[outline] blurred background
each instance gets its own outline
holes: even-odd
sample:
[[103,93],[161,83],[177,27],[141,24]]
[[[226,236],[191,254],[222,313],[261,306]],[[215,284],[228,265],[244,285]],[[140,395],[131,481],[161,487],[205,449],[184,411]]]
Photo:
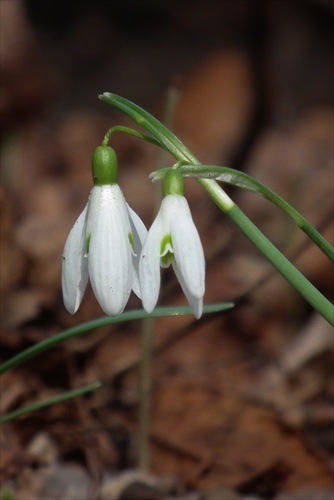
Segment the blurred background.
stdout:
[[[333,29],[334,5],[332,0],[140,0],[0,0],[1,215],[1,360],[70,327],[103,315],[89,288],[77,314],[71,317],[63,307],[60,284],[61,256],[68,232],[84,206],[92,186],[90,168],[91,154],[109,128],[119,124],[132,126],[128,119],[98,100],[99,93],[110,91],[133,101],[163,121],[172,104],[171,128],[204,164],[231,166],[250,174],[288,201],[333,244]],[[204,247],[207,263],[205,303],[237,300],[232,312],[195,321],[192,317],[155,320],[154,343],[159,352],[153,363],[154,383],[151,436],[152,476],[129,474],[135,468],[138,396],[139,322],[104,328],[71,341],[2,376],[1,414],[56,394],[101,379],[103,387],[90,396],[46,409],[4,426],[1,435],[1,495],[10,490],[15,499],[39,498],[158,499],[166,498],[236,500],[248,497],[266,499],[331,500],[333,457],[333,345],[331,329],[266,262],[231,222],[218,210],[194,180],[186,180],[186,192]],[[333,266],[279,210],[252,194],[227,187],[228,193],[259,227],[328,298],[333,298]],[[153,146],[117,133],[111,143],[119,158],[121,187],[128,201],[149,227],[156,211],[159,188],[147,179],[150,172],[172,163]],[[180,305],[186,302],[172,272],[165,270],[159,304]],[[127,309],[140,307],[140,300],[131,296]]]

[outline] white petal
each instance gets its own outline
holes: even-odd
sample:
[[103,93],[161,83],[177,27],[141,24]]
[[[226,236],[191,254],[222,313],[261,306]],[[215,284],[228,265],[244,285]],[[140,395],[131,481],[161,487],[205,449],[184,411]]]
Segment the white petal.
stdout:
[[86,228],[86,238],[91,235],[92,229],[96,226],[96,221],[100,211],[101,190],[103,186],[94,186],[91,191],[88,204],[88,208]]
[[149,313],[153,310],[158,300],[160,285],[160,247],[163,235],[162,213],[161,208],[147,235],[140,258],[139,269],[139,277],[141,292],[141,297],[144,309]]
[[94,207],[98,206],[98,214],[95,218],[94,225],[90,225],[90,219],[86,222],[91,231],[91,235],[88,260],[90,279],[94,293],[103,311],[108,315],[119,315],[123,310],[128,300],[131,291],[132,279],[132,266],[131,247],[129,239],[130,226],[126,204],[122,193],[118,185],[111,186],[97,186],[92,189],[91,201]]
[[193,222],[190,210],[187,201],[183,196],[177,195],[169,195],[164,199],[165,203],[165,209],[168,214],[168,219],[174,254],[173,268],[184,293],[197,319],[202,315],[203,299],[205,288],[205,263],[202,245],[196,228]]
[[133,251],[132,255],[133,271],[133,276],[132,289],[137,296],[141,298],[140,286],[139,279],[139,266],[140,256],[144,242],[146,238],[147,234],[147,230],[144,224],[138,215],[131,208],[127,203],[127,207],[129,212],[129,219],[132,233],[133,241]]
[[203,309],[203,296],[199,298],[196,298],[191,292],[188,287],[183,278],[183,276],[176,264],[177,263],[173,263],[173,268],[178,280],[185,295],[193,312],[195,317],[198,319],[201,317]]
[[63,255],[62,270],[62,288],[64,304],[69,313],[74,314],[80,306],[86,287],[88,280],[88,263],[85,254],[85,225],[87,210],[87,205],[84,210],[80,215],[70,232],[65,244]]
[[203,298],[205,290],[205,262],[203,249],[198,232],[192,218],[188,204],[185,198],[181,196],[176,196],[173,205],[174,215],[170,220],[172,241],[176,265],[179,269],[183,279],[184,285],[193,297],[199,299]]

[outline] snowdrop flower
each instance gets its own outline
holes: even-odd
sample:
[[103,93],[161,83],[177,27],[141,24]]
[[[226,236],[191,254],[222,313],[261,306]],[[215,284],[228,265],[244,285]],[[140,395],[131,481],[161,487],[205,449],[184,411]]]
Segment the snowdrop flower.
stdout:
[[80,305],[89,279],[98,302],[105,313],[112,316],[122,313],[132,289],[140,298],[140,290],[138,277],[140,252],[147,233],[146,229],[142,221],[128,205],[117,183],[117,159],[114,151],[110,147],[100,146],[94,152],[92,160],[92,167],[94,184],[88,203],[71,230],[67,239],[63,254],[62,277],[62,286],[64,303],[67,310],[72,314],[76,312]]
[[196,318],[201,317],[203,306],[203,299],[205,288],[205,263],[202,245],[196,228],[193,221],[188,204],[183,194],[184,190],[182,175],[176,170],[172,169],[166,175],[163,182],[164,197],[158,214],[149,231],[142,250],[139,267],[139,275],[141,290],[141,296],[144,309],[149,313],[153,310],[157,302],[160,288],[160,267],[167,267],[171,264]]

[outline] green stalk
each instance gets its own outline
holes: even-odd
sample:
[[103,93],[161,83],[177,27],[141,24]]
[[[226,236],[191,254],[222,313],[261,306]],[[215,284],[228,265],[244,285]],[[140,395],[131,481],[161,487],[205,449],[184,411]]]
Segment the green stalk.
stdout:
[[153,144],[157,146],[160,146],[160,144],[157,140],[152,137],[145,134],[143,134],[131,128],[123,126],[115,126],[108,130],[108,131],[105,135],[105,136],[102,142],[102,146],[107,146],[109,142],[111,137],[114,133],[119,132],[124,133]]
[[[140,342],[139,389],[140,398],[139,398],[138,433],[138,465],[139,469],[147,473],[150,471],[151,460],[150,451],[150,432],[151,416],[152,394],[152,365],[153,347],[154,325],[154,319],[150,318],[146,318],[141,323]],[[178,94],[177,89],[169,88],[166,98],[166,105],[164,121],[167,127],[172,125]],[[162,147],[156,156],[157,163],[162,163],[166,151]],[[156,196],[154,211],[156,214],[161,201],[161,193],[158,200]]]
[[247,237],[279,272],[300,294],[303,298],[334,327],[334,310],[333,306],[305,277],[270,241],[229,198],[226,194],[214,180],[204,179],[198,179],[199,182],[222,211],[226,213],[243,232]]
[[185,146],[168,128],[139,106],[124,98],[111,93],[106,92],[98,96],[101,100],[114,107],[128,116],[138,125],[146,130],[157,140],[161,147],[170,153],[174,157],[187,162],[199,163],[197,160]]
[[151,406],[152,380],[152,360],[153,338],[153,319],[146,319],[142,321],[141,334],[141,345],[140,351],[141,355],[140,360],[140,384],[139,391],[140,395],[139,416],[138,445],[138,463],[139,469],[149,473],[150,467],[150,428]]
[[[334,320],[333,306],[295,267],[263,234],[234,203],[218,184],[215,180],[198,178],[198,181],[224,213],[230,217],[241,230],[278,271],[303,297],[315,309],[333,326]],[[181,162],[193,165],[202,165],[185,145],[166,127],[154,117],[134,103],[114,94],[105,93],[98,98],[119,110],[152,134],[162,147],[168,151],[173,157]]]

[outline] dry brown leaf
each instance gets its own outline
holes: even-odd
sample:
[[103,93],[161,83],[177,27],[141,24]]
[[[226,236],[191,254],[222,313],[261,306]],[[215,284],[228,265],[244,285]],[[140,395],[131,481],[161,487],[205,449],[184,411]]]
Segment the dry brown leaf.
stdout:
[[254,108],[253,75],[249,60],[242,51],[233,50],[231,51],[221,51],[209,56],[203,63],[198,65],[195,71],[189,75],[188,80],[182,92],[177,106],[175,120],[175,129],[176,133],[203,163],[214,165],[225,163],[229,160],[242,140],[250,121]]
[[156,394],[153,425],[154,459],[154,470],[158,473],[180,474],[189,486],[196,484],[202,489],[209,489],[223,485],[236,488],[240,488],[248,482],[280,464],[286,471],[281,481],[282,491],[293,491],[301,488],[330,487],[332,478],[326,457],[310,445],[302,434],[295,432],[286,432],[278,423],[272,411],[245,404],[233,396],[221,394],[193,383],[174,380],[173,384]]
[[4,329],[12,329],[36,317],[37,317],[43,306],[49,305],[51,296],[47,290],[29,287],[29,288],[16,289],[1,300],[1,324]]

